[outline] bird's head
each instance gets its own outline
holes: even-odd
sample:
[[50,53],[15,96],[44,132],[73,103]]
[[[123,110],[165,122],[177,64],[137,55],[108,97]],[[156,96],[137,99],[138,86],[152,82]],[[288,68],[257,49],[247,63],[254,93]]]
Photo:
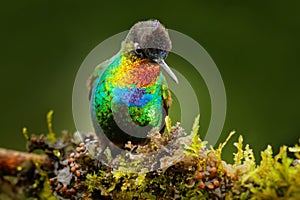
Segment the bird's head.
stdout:
[[178,80],[176,76],[170,68],[165,62],[164,59],[166,58],[172,47],[172,44],[168,32],[162,24],[157,20],[150,20],[146,21],[139,22],[132,26],[122,46],[122,48],[135,53],[136,57],[145,58],[157,63],[167,72],[176,83],[178,83]]

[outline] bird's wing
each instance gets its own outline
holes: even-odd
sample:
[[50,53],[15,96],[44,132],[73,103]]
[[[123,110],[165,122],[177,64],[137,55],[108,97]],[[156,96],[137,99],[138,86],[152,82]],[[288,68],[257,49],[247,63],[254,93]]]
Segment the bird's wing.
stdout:
[[111,59],[107,60],[100,64],[96,66],[94,71],[91,75],[87,81],[87,86],[89,93],[89,100],[91,100],[92,92],[92,91],[94,87],[97,83],[98,78],[101,77],[101,76],[106,69],[109,65],[111,63]]
[[162,81],[162,87],[161,85],[162,89],[163,105],[163,106],[167,113],[166,113],[168,116],[168,110],[172,102],[171,93],[169,89],[166,81],[164,75]]

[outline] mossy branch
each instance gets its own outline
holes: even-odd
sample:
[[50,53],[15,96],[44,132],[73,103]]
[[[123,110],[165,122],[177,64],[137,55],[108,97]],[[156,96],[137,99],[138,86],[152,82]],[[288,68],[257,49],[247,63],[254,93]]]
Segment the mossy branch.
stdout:
[[29,165],[37,163],[45,164],[47,161],[47,156],[45,155],[39,155],[32,153],[23,152],[12,150],[1,148],[0,149],[0,167],[1,175],[15,175],[19,172],[24,170]]
[[[23,135],[27,141],[28,153],[0,148],[0,199],[84,199],[197,199],[300,199],[300,175],[299,144],[292,147],[283,146],[278,154],[274,156],[271,145],[261,153],[261,164],[256,165],[253,152],[248,144],[244,145],[242,136],[238,137],[238,142],[233,144],[237,148],[233,164],[229,164],[221,159],[223,149],[235,132],[231,132],[226,140],[216,149],[206,146],[207,142],[200,139],[198,134],[200,117],[196,117],[192,131],[189,135],[181,128],[179,123],[171,127],[171,119],[166,119],[168,134],[161,135],[156,129],[149,133],[150,142],[144,146],[137,146],[114,157],[108,156],[110,148],[104,151],[95,134],[84,134],[77,132],[73,135],[65,131],[60,138],[56,138],[52,128],[52,120],[53,110],[47,115],[48,133],[44,135],[29,135],[26,128],[23,129]],[[295,153],[295,158],[288,157],[288,151]],[[41,154],[31,153],[38,150]]]

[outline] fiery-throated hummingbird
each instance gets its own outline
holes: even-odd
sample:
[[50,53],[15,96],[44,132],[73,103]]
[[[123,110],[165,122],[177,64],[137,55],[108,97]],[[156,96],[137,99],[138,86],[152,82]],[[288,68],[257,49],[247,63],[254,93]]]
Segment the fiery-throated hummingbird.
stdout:
[[171,103],[171,95],[161,69],[162,68],[167,72],[176,83],[178,83],[177,78],[168,65],[164,61],[171,49],[172,45],[168,32],[162,24],[156,20],[149,20],[136,23],[129,31],[128,35],[122,43],[120,51],[111,58],[96,67],[88,82],[88,86],[90,91],[90,106],[92,121],[96,133],[105,135],[107,139],[122,149],[129,140],[133,144],[144,144],[147,140],[147,133],[154,127],[158,127],[162,132],[164,128],[164,119],[168,114],[168,110]]

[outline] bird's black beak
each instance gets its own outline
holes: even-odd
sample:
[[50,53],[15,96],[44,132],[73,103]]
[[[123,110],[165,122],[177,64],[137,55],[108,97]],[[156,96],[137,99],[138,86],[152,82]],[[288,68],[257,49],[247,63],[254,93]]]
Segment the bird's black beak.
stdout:
[[164,59],[158,58],[157,59],[153,59],[154,61],[160,65],[177,84],[179,83],[177,78],[176,76],[169,66],[165,63]]

